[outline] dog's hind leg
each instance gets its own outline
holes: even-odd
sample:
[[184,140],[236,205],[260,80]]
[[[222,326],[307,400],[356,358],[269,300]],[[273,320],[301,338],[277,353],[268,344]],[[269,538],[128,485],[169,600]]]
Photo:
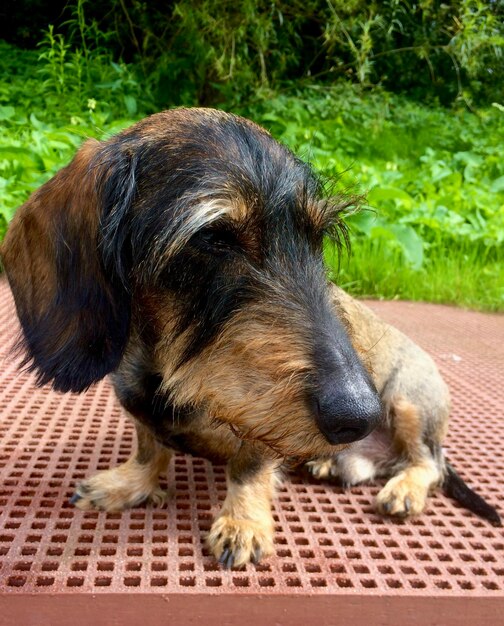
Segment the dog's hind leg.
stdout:
[[376,503],[379,511],[384,514],[401,516],[416,515],[423,511],[430,490],[439,485],[442,479],[442,459],[436,459],[424,440],[422,419],[416,406],[404,399],[398,397],[390,406],[393,421],[392,428],[393,443],[397,457],[396,466],[392,470],[392,476],[378,494]]
[[160,445],[145,427],[134,420],[136,428],[138,445],[136,450],[126,462],[114,468],[100,472],[79,484],[71,500],[79,509],[97,509],[109,511],[118,511],[135,506],[144,501],[148,500],[157,505],[161,505],[165,499],[165,492],[159,487],[158,476],[165,471],[172,454],[171,450]]
[[225,568],[238,567],[249,562],[258,562],[261,558],[274,552],[273,542],[274,524],[271,509],[271,502],[278,477],[279,461],[268,458],[264,455],[260,445],[243,442],[238,452],[229,462],[227,468],[227,494],[221,510],[211,528],[207,541],[213,554]]

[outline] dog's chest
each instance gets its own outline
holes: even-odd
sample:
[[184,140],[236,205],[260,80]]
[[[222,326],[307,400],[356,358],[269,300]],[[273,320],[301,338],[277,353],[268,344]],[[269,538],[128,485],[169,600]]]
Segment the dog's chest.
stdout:
[[166,393],[160,391],[162,379],[160,375],[136,371],[133,377],[130,371],[127,376],[120,370],[111,376],[120,403],[134,419],[148,429],[157,441],[164,446],[186,454],[204,457],[214,461],[222,462],[228,459],[236,444],[234,436],[230,436],[230,432],[222,433],[221,429],[214,429],[206,413],[190,408],[175,408]]

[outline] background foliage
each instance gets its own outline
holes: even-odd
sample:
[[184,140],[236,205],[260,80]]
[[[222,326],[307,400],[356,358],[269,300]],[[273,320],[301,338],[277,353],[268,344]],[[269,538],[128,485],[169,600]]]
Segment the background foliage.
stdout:
[[[336,188],[366,193],[369,209],[349,217],[353,235],[353,259],[340,263],[338,281],[355,293],[388,297],[424,298],[498,310],[504,309],[504,165],[501,154],[504,135],[503,79],[504,5],[496,1],[423,2],[340,0],[271,1],[183,0],[179,2],[108,0],[96,4],[82,0],[69,4],[32,1],[6,3],[7,11],[1,16],[4,40],[0,45],[0,234],[25,197],[66,163],[86,136],[106,137],[149,113],[174,105],[212,105],[253,117],[317,168]],[[339,264],[328,249],[327,259],[336,274]]]
[[1,16],[0,37],[25,48],[36,46],[49,24],[57,24],[57,50],[63,44],[81,53],[89,62],[91,55],[138,62],[147,87],[160,105],[206,103],[218,100],[246,100],[260,87],[279,85],[279,81],[317,78],[332,81],[342,77],[364,85],[381,84],[394,91],[407,91],[410,96],[437,98],[448,104],[456,97],[486,101],[499,98],[504,75],[502,59],[504,4],[498,0],[381,0],[148,0],[103,0],[95,3],[88,1],[5,0]]

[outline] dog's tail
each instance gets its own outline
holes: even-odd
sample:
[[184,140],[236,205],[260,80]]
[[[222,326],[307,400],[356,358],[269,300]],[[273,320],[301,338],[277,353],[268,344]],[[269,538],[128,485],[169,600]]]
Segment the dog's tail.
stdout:
[[457,473],[450,463],[446,462],[446,472],[442,487],[445,494],[457,501],[463,506],[481,517],[488,520],[495,526],[502,526],[502,521],[496,509],[489,504],[480,496],[471,489]]

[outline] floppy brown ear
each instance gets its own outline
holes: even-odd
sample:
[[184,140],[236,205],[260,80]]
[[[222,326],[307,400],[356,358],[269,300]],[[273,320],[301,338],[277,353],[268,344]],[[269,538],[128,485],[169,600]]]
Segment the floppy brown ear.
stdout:
[[104,178],[109,189],[113,187],[116,169],[121,171],[119,183],[123,183],[129,165],[100,157],[104,144],[90,139],[81,148],[71,163],[35,192],[17,211],[1,249],[3,263],[12,289],[23,332],[21,344],[27,354],[23,364],[37,372],[37,383],[41,385],[51,382],[55,390],[80,392],[116,368],[122,356],[129,333],[130,299],[127,289],[111,267],[105,269],[101,253],[100,223],[106,200],[101,196],[99,180]]

